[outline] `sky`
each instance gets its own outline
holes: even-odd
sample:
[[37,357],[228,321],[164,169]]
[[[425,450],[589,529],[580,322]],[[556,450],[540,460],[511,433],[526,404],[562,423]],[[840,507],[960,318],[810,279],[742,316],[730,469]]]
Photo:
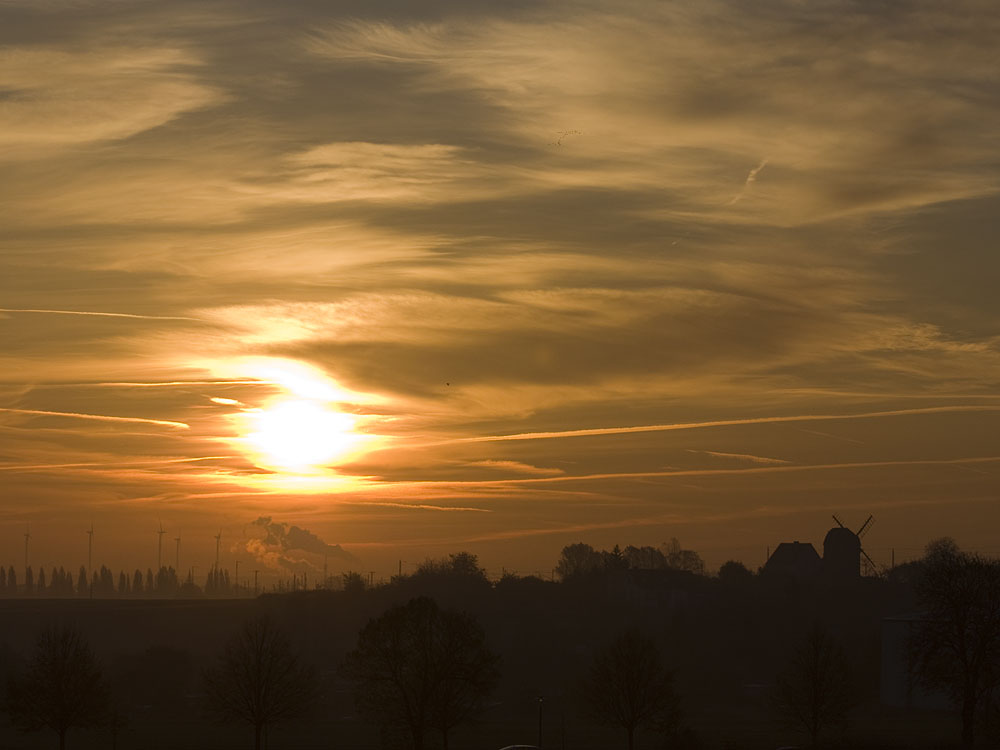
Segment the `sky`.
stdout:
[[853,528],[876,516],[865,547],[881,563],[914,557],[929,540],[947,533],[969,548],[1000,553],[1000,259],[996,242],[1000,213],[1000,7],[992,0],[865,2],[849,0],[572,0],[312,1],[0,0],[0,564],[23,566],[26,530],[34,564],[78,566],[94,524],[95,561],[130,569],[154,564],[159,527],[182,542],[183,568],[208,569],[221,533],[223,562],[256,560],[276,571],[290,569],[294,536],[340,547],[351,567],[386,573],[461,549],[475,552],[490,571],[549,572],[566,543],[657,545],[675,537],[715,566],[732,557],[756,568],[779,541],[821,541],[836,515]]

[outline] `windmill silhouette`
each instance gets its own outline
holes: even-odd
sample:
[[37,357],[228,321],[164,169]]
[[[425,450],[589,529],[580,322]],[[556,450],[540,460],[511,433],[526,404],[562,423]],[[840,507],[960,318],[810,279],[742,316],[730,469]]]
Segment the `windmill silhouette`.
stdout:
[[[862,564],[863,568],[863,575],[869,577],[876,577],[882,574],[879,567],[863,548],[861,541],[874,524],[874,519],[873,515],[869,515],[857,532],[852,532],[857,539],[857,547],[863,560]],[[833,518],[840,528],[850,530],[834,513]]]

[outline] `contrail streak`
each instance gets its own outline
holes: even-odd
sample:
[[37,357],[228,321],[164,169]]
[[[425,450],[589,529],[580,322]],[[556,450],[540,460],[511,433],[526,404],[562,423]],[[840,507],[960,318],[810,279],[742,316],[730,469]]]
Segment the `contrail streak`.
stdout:
[[175,464],[190,463],[231,458],[228,456],[209,456],[203,457],[168,459],[153,459],[141,461],[107,462],[84,462],[53,464],[0,464],[0,471],[29,471],[55,469],[93,467],[126,466],[169,465]]
[[243,380],[189,380],[167,381],[118,381],[96,382],[63,382],[41,383],[14,383],[8,385],[22,385],[37,389],[42,388],[55,388],[124,387],[146,388],[169,387],[242,385],[276,385],[273,381],[257,379],[245,379]]
[[492,513],[493,511],[489,509],[473,507],[451,506],[443,506],[428,504],[419,504],[384,502],[359,502],[361,503],[350,503],[355,506],[368,506],[398,508],[417,510],[449,511],[454,512],[469,512]]
[[709,421],[700,422],[584,429],[561,431],[538,432],[459,438],[431,444],[470,443],[545,439],[684,430],[732,426],[817,421],[845,420],[942,413],[990,411],[1000,411],[1000,406],[984,405],[962,405],[958,406],[945,406],[846,414],[797,415]]
[[791,462],[787,460],[754,455],[752,454],[733,453],[705,450],[688,449],[688,453],[703,454],[719,458],[726,458],[749,461],[754,463],[765,464],[790,464]]
[[562,482],[603,480],[682,477],[780,473],[863,468],[883,468],[905,466],[973,465],[1000,462],[1000,456],[987,456],[950,459],[924,459],[823,464],[769,466],[735,469],[697,469],[639,472],[601,473],[582,475],[571,475],[490,480],[419,480],[404,483],[419,486],[496,486],[516,484],[532,484]]
[[182,422],[134,417],[124,417],[67,412],[6,408],[0,407],[0,412],[14,413],[32,415],[53,416],[80,419],[113,422],[150,424],[188,429],[191,427],[187,424]]
[[189,321],[198,322],[205,322],[201,319],[181,316],[165,316],[134,314],[110,312],[83,311],[69,310],[45,309],[12,308],[0,308],[0,313],[20,313],[89,316],[136,319]]

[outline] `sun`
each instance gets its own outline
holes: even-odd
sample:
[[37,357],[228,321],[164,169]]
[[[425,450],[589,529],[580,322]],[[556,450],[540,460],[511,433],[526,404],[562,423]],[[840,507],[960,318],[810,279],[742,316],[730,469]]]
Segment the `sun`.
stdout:
[[317,368],[300,362],[275,358],[243,358],[212,366],[213,373],[225,377],[246,377],[277,392],[263,402],[215,397],[211,401],[222,406],[236,406],[239,410],[226,415],[237,435],[224,439],[248,456],[256,466],[279,474],[286,480],[340,477],[334,468],[378,447],[385,439],[369,431],[372,416],[360,413],[382,400],[378,396],[349,391]]
[[262,466],[296,472],[308,472],[322,469],[345,459],[357,449],[365,436],[355,431],[357,420],[353,415],[335,411],[321,402],[299,399],[279,401],[263,409],[246,413],[249,424],[243,440]]

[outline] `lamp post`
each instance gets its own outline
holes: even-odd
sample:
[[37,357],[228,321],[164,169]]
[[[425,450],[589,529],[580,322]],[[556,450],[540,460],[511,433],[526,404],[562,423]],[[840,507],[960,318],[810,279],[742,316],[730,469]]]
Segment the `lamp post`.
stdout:
[[542,746],[542,719],[543,715],[542,711],[544,699],[543,696],[538,696],[538,737],[537,744],[540,749]]

